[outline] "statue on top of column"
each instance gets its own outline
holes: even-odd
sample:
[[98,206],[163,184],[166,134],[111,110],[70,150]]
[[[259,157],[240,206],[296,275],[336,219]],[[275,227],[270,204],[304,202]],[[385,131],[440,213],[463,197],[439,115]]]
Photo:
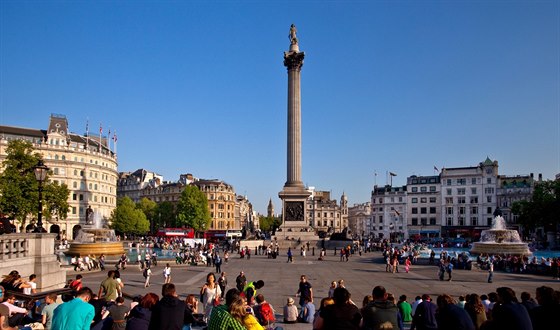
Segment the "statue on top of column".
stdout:
[[289,37],[290,40],[292,45],[294,45],[298,44],[298,40],[296,35],[297,31],[295,25],[293,24],[291,24],[290,32]]

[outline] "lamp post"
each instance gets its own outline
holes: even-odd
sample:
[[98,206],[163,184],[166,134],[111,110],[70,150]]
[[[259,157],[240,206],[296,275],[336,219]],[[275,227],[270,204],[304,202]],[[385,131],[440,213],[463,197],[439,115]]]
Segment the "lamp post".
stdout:
[[42,160],[39,160],[36,166],[33,168],[36,180],[38,181],[38,194],[39,192],[38,216],[37,225],[34,232],[41,233],[43,232],[42,213],[42,207],[43,209],[42,200],[42,188],[43,190],[42,184],[46,179],[49,168],[44,164]]

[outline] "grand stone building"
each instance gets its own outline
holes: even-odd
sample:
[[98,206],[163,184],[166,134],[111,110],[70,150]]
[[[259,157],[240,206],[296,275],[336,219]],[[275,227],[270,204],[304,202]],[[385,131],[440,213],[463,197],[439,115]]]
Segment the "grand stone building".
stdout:
[[362,238],[367,236],[372,231],[370,218],[371,218],[371,202],[365,202],[367,203],[355,204],[348,208],[348,225],[351,230]]
[[441,205],[441,184],[439,174],[432,176],[412,176],[407,178],[407,197],[406,195],[407,205],[406,212],[404,215],[407,226],[407,233],[406,237],[412,237],[418,239],[422,238],[439,237],[440,233]]
[[389,185],[382,187],[375,186],[371,194],[371,226],[372,230],[370,234],[373,238],[390,239],[394,240],[404,238],[406,227],[405,211],[407,206],[406,194],[407,186],[397,187],[393,187]]
[[160,186],[163,182],[163,176],[145,169],[139,169],[133,172],[120,172],[118,176],[117,187],[117,198],[128,197],[136,203],[138,203],[144,195],[146,188],[155,188]]
[[240,223],[236,224],[235,217],[236,194],[232,185],[220,180],[199,180],[192,183],[194,185],[198,187],[206,196],[208,200],[210,214],[212,219],[210,229],[217,230],[241,229]]
[[488,158],[477,166],[450,168],[443,168],[440,174],[441,182],[441,188],[442,236],[452,237],[460,235],[474,236],[483,227],[491,226],[494,217],[493,214],[496,208],[497,204],[498,170],[498,162]]
[[0,162],[6,158],[6,150],[9,141],[19,139],[31,142],[35,150],[42,155],[45,164],[52,171],[49,177],[51,181],[67,184],[70,194],[68,199],[69,210],[67,219],[49,218],[43,220],[43,226],[47,231],[60,234],[64,237],[72,239],[82,225],[86,224],[86,210],[90,208],[94,217],[106,225],[116,204],[117,183],[117,154],[110,149],[110,137],[100,136],[81,135],[69,131],[68,121],[65,115],[51,114],[47,130],[6,126],[0,126]]
[[343,193],[339,205],[336,200],[331,199],[330,192],[326,191],[316,191],[313,186],[308,189],[310,195],[307,200],[307,217],[309,220],[309,226],[313,227],[318,232],[341,232],[344,228],[348,227],[348,203],[346,195]]

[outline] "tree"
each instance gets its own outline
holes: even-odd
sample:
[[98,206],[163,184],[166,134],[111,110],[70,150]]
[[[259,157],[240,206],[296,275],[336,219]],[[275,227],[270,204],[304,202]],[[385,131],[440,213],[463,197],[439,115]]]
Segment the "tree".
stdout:
[[111,228],[120,233],[141,234],[146,234],[149,230],[149,223],[144,213],[141,209],[137,208],[133,201],[128,197],[117,199],[117,206],[113,211],[111,215]]
[[560,221],[558,214],[560,214],[560,180],[552,181],[549,180],[536,183],[531,200],[515,202],[512,206],[512,213],[518,216],[518,221],[525,229],[532,230],[538,227],[545,227],[545,230],[555,230]]
[[260,217],[259,220],[259,226],[261,230],[266,231],[273,231],[280,227],[281,223],[281,218],[279,217]]
[[[9,217],[18,221],[22,228],[24,227],[27,219],[30,215],[34,216],[37,212],[38,202],[38,183],[35,177],[33,169],[42,158],[40,154],[36,153],[30,141],[18,140],[9,141],[6,151],[7,155],[2,164],[4,170],[0,175],[0,211]],[[56,183],[48,181],[48,174],[46,179],[43,183],[43,206],[47,219],[56,215],[61,220],[66,219],[68,210],[68,202],[69,190],[65,184],[60,185]]]
[[158,204],[156,212],[157,212],[156,223],[155,228],[168,227],[175,227],[175,220],[176,218],[174,204],[168,201],[165,201]]
[[150,225],[150,231],[154,232],[153,231],[153,225],[155,221],[157,207],[157,203],[149,199],[144,197],[137,203],[136,207],[141,210],[145,215]]
[[68,197],[70,192],[66,184],[60,184],[57,182],[53,182],[46,185],[44,189],[45,196],[45,200],[47,205],[45,212],[45,216],[51,219],[55,217],[59,220],[66,219],[69,209]]
[[183,191],[179,199],[177,206],[177,217],[179,226],[185,226],[193,228],[196,232],[204,231],[208,229],[210,225],[211,219],[208,207],[208,202],[204,193],[200,191],[198,187],[190,185],[187,185]]

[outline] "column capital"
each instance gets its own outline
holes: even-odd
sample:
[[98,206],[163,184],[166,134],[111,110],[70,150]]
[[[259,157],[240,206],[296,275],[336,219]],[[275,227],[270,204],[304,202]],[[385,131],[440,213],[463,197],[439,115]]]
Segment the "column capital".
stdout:
[[303,64],[304,56],[305,56],[304,52],[295,52],[289,51],[291,52],[284,52],[284,65],[287,67],[288,71],[291,70],[301,70],[301,68]]

